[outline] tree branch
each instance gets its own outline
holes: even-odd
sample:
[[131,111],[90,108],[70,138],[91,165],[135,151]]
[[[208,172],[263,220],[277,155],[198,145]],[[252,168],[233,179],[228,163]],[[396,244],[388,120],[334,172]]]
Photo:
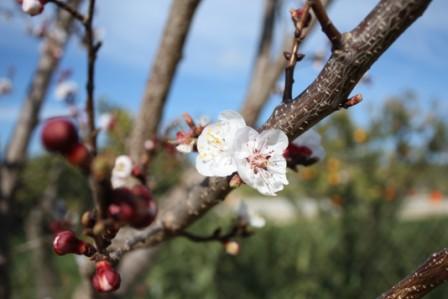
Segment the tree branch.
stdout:
[[307,0],[311,8],[319,22],[322,28],[322,31],[325,33],[332,44],[333,50],[338,49],[342,47],[342,35],[338,30],[333,24],[327,14],[324,6],[320,0]]
[[[380,56],[425,10],[431,1],[427,0],[382,0],[358,27],[348,34],[344,35],[344,46],[340,51],[335,51],[315,81],[300,95],[292,103],[285,103],[278,106],[262,129],[277,128],[283,130],[291,140],[298,136],[331,113],[337,110],[341,103],[345,102],[348,95],[362,76]],[[228,179],[222,178],[206,178],[200,184],[193,186],[183,201],[167,200],[163,202],[158,218],[148,229],[128,241],[125,247],[117,251],[119,256],[132,249],[143,245],[148,246],[157,244],[173,236],[173,232],[181,231],[198,219],[211,208],[220,202],[231,190],[228,185]]]
[[417,269],[417,270],[395,285],[388,291],[379,297],[377,299],[417,299],[422,298],[438,286],[448,280],[448,248],[433,254]]
[[59,7],[60,9],[64,10],[70,14],[74,19],[76,19],[82,23],[86,20],[85,16],[78,12],[77,7],[74,7],[67,3],[59,0],[48,0],[48,2],[52,3]]
[[170,12],[164,31],[161,43],[154,61],[151,72],[135,124],[129,145],[130,154],[133,160],[137,162],[141,161],[145,153],[144,144],[145,140],[155,137],[163,115],[163,110],[179,63],[181,59],[184,46],[194,15],[201,0],[174,0],[171,7]]
[[287,103],[291,102],[293,98],[292,93],[293,86],[294,80],[294,72],[296,64],[299,60],[300,61],[304,56],[299,54],[299,48],[308,31],[304,29],[309,26],[310,19],[310,15],[309,13],[310,7],[308,3],[306,3],[301,10],[293,10],[291,13],[292,20],[295,26],[294,38],[291,51],[288,53],[289,57],[286,57],[288,63],[285,69],[285,85],[283,95],[283,103]]
[[[255,126],[262,109],[270,97],[275,85],[285,68],[286,62],[283,52],[277,54],[274,58],[270,57],[272,50],[270,47],[268,51],[259,52],[256,61],[254,69],[244,102],[241,109],[241,113],[248,126]],[[288,37],[285,36],[282,49],[291,48],[291,43]],[[309,32],[315,28],[316,23],[315,19],[312,19],[310,24],[305,30]],[[259,49],[263,48],[262,46],[264,37],[269,35],[262,33],[267,29],[263,29],[260,38],[260,44]],[[326,8],[331,4],[332,0],[323,0],[323,4]],[[269,18],[265,18],[264,28],[265,28],[272,24],[267,22]],[[306,32],[304,41],[302,43],[306,41],[307,34]],[[267,4],[266,9],[271,9]],[[266,11],[265,16],[269,14]],[[273,0],[267,0],[268,2]]]

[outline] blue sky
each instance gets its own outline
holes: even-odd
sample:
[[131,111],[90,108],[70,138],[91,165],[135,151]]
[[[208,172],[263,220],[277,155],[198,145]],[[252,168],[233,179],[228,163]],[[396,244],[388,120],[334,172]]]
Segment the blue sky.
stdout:
[[[178,117],[182,112],[187,111],[196,116],[204,114],[214,118],[223,109],[239,109],[246,91],[259,32],[264,0],[203,0],[195,19],[184,54],[184,58],[178,70],[165,115],[165,121]],[[154,54],[157,48],[170,4],[168,0],[153,1],[141,0],[124,1],[120,0],[99,0],[96,24],[104,33],[104,46],[99,53],[96,96],[103,96],[135,113],[138,109]],[[448,116],[448,107],[445,89],[448,82],[448,60],[445,53],[448,46],[448,1],[434,0],[423,17],[418,20],[380,59],[369,71],[374,81],[371,86],[358,86],[354,92],[363,94],[365,101],[352,111],[360,121],[369,115],[369,111],[388,96],[400,94],[409,89],[414,90],[422,101],[438,100],[439,104],[438,113]],[[0,144],[4,144],[22,102],[38,57],[39,42],[25,34],[25,24],[30,20],[25,16],[18,14],[10,23],[0,18],[0,78],[12,64],[16,67],[15,88],[13,94],[0,98]],[[351,30],[375,6],[376,0],[335,0],[329,14],[341,31]],[[85,83],[85,55],[76,39],[72,39],[61,64],[61,68],[73,68],[74,78],[81,87]],[[296,92],[299,92],[311,82],[318,72],[309,62],[300,63],[296,70]],[[65,107],[54,99],[51,87],[41,118],[66,112]],[[325,49],[326,41],[321,31],[317,31],[303,49],[304,54],[310,54],[314,51]],[[291,30],[286,11],[299,1],[286,1],[284,8],[284,17],[279,30]],[[279,97],[273,97],[263,113],[263,119],[269,116],[271,110],[279,101]],[[0,0],[0,7],[13,7],[14,0]],[[33,142],[33,152],[40,150],[40,144]],[[42,20],[43,16],[33,18],[34,23]]]

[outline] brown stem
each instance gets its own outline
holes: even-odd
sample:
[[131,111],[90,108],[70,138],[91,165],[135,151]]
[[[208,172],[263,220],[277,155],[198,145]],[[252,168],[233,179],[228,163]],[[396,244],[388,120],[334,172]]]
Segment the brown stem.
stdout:
[[390,290],[378,297],[378,299],[417,299],[422,298],[438,286],[448,280],[448,249],[443,250],[433,254],[417,269],[407,277],[393,286]]
[[52,3],[59,7],[60,9],[64,10],[69,13],[72,17],[76,19],[82,23],[84,23],[84,22],[86,18],[82,14],[78,12],[77,8],[68,4],[65,2],[58,0],[48,0],[48,2]]
[[334,26],[326,12],[326,10],[324,6],[320,0],[307,0],[311,8],[319,22],[322,28],[322,31],[325,33],[332,44],[333,50],[338,49],[342,47],[342,36],[338,29]]
[[85,28],[87,48],[87,53],[88,57],[87,62],[87,77],[86,90],[87,94],[86,107],[86,112],[88,116],[88,133],[87,140],[93,155],[96,155],[97,151],[95,120],[94,94],[95,80],[95,68],[97,53],[101,44],[95,44],[95,40],[93,24],[93,19],[95,7],[95,0],[90,0],[88,10],[87,17],[83,23]]
[[301,20],[297,22],[293,16],[292,18],[296,29],[295,30],[293,42],[291,52],[289,53],[288,64],[285,69],[285,84],[283,96],[283,103],[287,103],[293,100],[292,92],[294,80],[294,72],[295,66],[300,57],[299,52],[299,48],[304,38],[307,31],[304,31],[305,27],[307,27],[307,23],[309,22],[310,15],[309,13],[310,7],[307,2],[303,7],[300,19]]
[[177,233],[177,236],[184,237],[191,241],[200,243],[207,242],[225,242],[234,238],[239,237],[249,237],[253,233],[247,230],[247,226],[243,226],[237,223],[230,228],[228,232],[223,234],[220,228],[218,228],[211,234],[207,236],[203,236],[192,233],[185,231],[181,231]]

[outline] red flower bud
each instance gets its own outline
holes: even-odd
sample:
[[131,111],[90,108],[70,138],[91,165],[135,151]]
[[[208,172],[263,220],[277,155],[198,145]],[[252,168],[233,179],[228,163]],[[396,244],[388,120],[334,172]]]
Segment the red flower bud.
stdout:
[[143,185],[137,185],[132,188],[132,194],[137,198],[141,199],[145,201],[149,201],[152,200],[152,195],[150,189]]
[[137,201],[137,214],[136,216],[130,223],[131,226],[137,229],[141,229],[146,227],[150,225],[155,219],[157,214],[157,206],[154,200],[143,201],[141,199]]
[[78,239],[73,231],[67,230],[58,233],[55,238],[53,242],[53,249],[57,255],[64,255],[70,253],[91,256],[95,253],[96,249],[91,245],[83,241]]
[[118,188],[113,191],[111,201],[108,207],[108,212],[111,217],[116,220],[123,222],[128,223],[135,217],[136,213],[136,206],[134,202],[134,198],[132,192],[127,188]]
[[140,229],[148,226],[153,222],[157,214],[157,207],[155,202],[152,198],[152,194],[148,188],[142,185],[138,185],[130,190],[126,188],[118,188],[113,191],[111,202],[108,207],[108,214],[114,219],[130,225],[135,228]]
[[50,119],[44,124],[41,135],[41,139],[44,146],[48,151],[53,152],[65,153],[71,150],[73,146],[78,143],[78,134],[77,130],[75,126],[71,121],[66,118],[62,117],[56,117]]
[[284,156],[287,158],[294,158],[298,156],[304,157],[308,157],[312,155],[312,150],[305,146],[298,146],[292,143],[288,145],[288,146],[284,153]]
[[57,219],[59,220],[54,220],[49,223],[49,227],[51,231],[55,234],[57,234],[62,231],[64,231],[70,228],[71,224],[67,220],[63,220]]
[[108,261],[103,261],[96,262],[96,271],[92,278],[92,284],[95,289],[99,292],[111,292],[116,290],[120,287],[121,279],[119,274],[111,265]]
[[88,170],[90,166],[91,158],[90,154],[87,148],[84,144],[80,143],[76,143],[65,155],[66,159],[70,162],[69,163],[86,171]]

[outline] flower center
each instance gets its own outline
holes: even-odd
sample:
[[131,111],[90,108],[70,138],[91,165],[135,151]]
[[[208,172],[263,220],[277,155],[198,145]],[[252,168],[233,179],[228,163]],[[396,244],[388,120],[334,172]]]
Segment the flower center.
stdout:
[[249,163],[251,168],[254,172],[256,174],[257,174],[259,170],[264,169],[262,170],[267,170],[268,162],[271,156],[269,155],[263,154],[258,150],[254,150],[253,154],[246,158]]

